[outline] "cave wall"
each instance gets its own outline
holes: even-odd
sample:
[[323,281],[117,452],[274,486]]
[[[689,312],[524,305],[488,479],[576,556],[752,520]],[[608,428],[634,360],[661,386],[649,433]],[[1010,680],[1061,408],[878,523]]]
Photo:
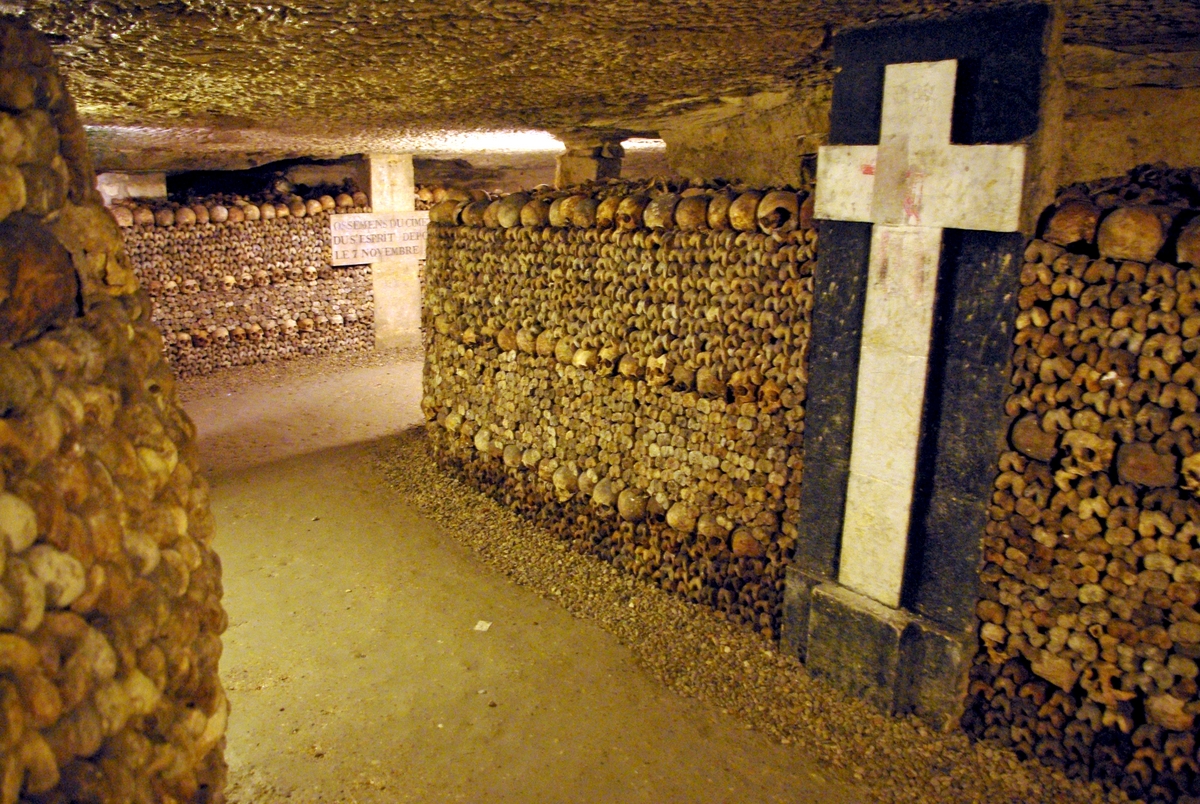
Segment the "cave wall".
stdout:
[[167,358],[180,376],[198,376],[223,367],[270,363],[302,355],[363,353],[375,348],[372,266],[330,267],[330,214],[341,214],[327,209],[307,216],[186,225],[131,225],[123,230],[126,249],[137,276],[154,300],[153,320],[162,329]]
[[[665,192],[646,208],[645,187],[610,182],[581,194],[535,197],[516,195],[492,203],[509,208],[484,224],[479,215],[493,204],[448,201],[431,212],[424,311],[428,345],[423,404],[438,461],[576,545],[635,575],[772,635],[778,632],[785,568],[796,538],[815,231],[809,223],[796,229],[800,198],[794,192],[777,194],[791,212],[771,218],[774,236],[757,231],[757,192],[723,204],[745,230],[730,229],[728,213],[711,229],[705,213],[712,191],[685,198]],[[614,202],[625,198],[619,229],[611,227]],[[523,226],[514,213],[529,213]]]
[[1200,423],[1200,216],[1200,171],[1145,168],[1123,177],[1067,188],[1047,215],[1040,236],[1029,244],[1020,283],[1012,365],[1013,393],[1004,404],[1014,420],[1008,451],[1000,455],[980,577],[980,649],[971,676],[964,726],[969,733],[1010,745],[1019,753],[1056,765],[1072,776],[1101,779],[1150,802],[1194,800],[1200,793],[1197,747],[1200,661]]
[[[1180,168],[1200,163],[1200,140],[1194,133],[1200,126],[1200,51],[1156,52],[1147,48],[1120,50],[1074,42],[1064,46],[1061,68],[1065,97],[1062,126],[1062,154],[1057,185],[1068,185],[1122,174],[1141,164],[1154,163]],[[757,186],[770,185],[801,186],[806,179],[803,156],[815,154],[828,137],[831,96],[828,85],[819,84],[801,91],[768,93],[737,99],[723,99],[713,107],[678,114],[660,123],[670,166],[680,176],[694,180],[735,179]]]
[[179,405],[147,297],[139,289],[117,226],[100,203],[82,129],[45,40],[20,23],[0,18],[0,710],[0,801],[220,801],[225,773],[223,750],[228,706],[216,672],[226,618],[221,606],[220,562],[210,546],[213,535],[206,482],[198,475],[193,426]]

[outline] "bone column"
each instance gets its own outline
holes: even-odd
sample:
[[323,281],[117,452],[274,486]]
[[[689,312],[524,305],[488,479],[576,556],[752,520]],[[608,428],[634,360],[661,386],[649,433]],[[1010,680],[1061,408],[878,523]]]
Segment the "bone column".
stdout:
[[842,585],[894,608],[900,606],[916,482],[943,228],[1008,232],[1018,230],[1026,153],[1023,145],[952,145],[950,140],[957,62],[952,60],[886,66],[879,146],[828,146],[820,148],[815,215],[823,219],[873,223],[854,416],[853,434],[838,579]]
[[560,134],[567,151],[557,157],[555,183],[556,187],[561,188],[592,181],[619,177],[624,153],[619,136],[597,134],[589,132]]
[[[375,337],[376,346],[380,348],[415,347],[421,344],[420,324],[421,298],[419,261],[415,256],[383,259],[373,265],[373,278]],[[412,212],[415,208],[415,191],[412,154],[370,154],[368,158],[370,187],[369,194],[373,212]]]

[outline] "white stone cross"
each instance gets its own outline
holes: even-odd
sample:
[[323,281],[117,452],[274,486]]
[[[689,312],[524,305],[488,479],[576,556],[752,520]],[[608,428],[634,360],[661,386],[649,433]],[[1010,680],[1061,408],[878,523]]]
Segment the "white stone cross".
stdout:
[[820,148],[816,187],[815,218],[873,223],[839,575],[840,584],[892,607],[899,607],[912,509],[943,229],[952,228],[1005,232],[1018,230],[1024,179],[1025,145],[953,145],[950,141],[957,61],[887,65],[885,75],[879,146],[827,146]]

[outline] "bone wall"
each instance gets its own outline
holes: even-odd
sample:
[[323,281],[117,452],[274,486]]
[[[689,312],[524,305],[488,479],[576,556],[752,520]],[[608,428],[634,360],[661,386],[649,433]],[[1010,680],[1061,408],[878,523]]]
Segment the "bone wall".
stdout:
[[[267,363],[300,355],[364,352],[374,347],[374,323],[371,266],[330,267],[329,216],[337,211],[318,207],[306,216],[172,225],[132,224],[124,229],[126,248],[139,279],[154,298],[154,321],[162,328],[167,357],[181,377],[200,375],[222,367]],[[346,207],[345,211],[363,211],[365,207]]]
[[668,185],[640,186],[614,182],[556,196],[516,194],[493,202],[446,201],[431,210],[424,325],[429,338],[423,405],[437,458],[504,502],[541,522],[579,549],[597,554],[624,570],[771,634],[777,633],[786,565],[796,538],[815,231],[801,221],[803,195],[689,188],[682,197]]
[[0,24],[0,334],[0,804],[22,801],[221,801],[225,772],[223,749],[228,706],[216,672],[226,618],[222,609],[220,563],[210,546],[213,533],[206,484],[197,471],[193,427],[178,402],[146,296],[138,290],[116,223],[100,204],[82,130],[46,43],[33,31],[7,19]]
[[972,671],[964,727],[973,735],[994,739],[1074,775],[1107,781],[1147,801],[1194,801],[1200,794],[1199,712],[1200,612],[1200,418],[1200,172],[1141,168],[1124,177],[1071,188],[1061,194],[1040,235],[1027,248],[1014,339],[1011,449],[1000,456],[981,573],[981,648]]

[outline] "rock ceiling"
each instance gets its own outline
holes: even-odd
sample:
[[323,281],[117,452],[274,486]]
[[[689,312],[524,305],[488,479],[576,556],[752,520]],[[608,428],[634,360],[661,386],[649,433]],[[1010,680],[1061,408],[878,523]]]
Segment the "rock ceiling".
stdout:
[[[68,75],[82,118],[94,127],[92,138],[100,163],[120,163],[119,151],[135,147],[167,164],[203,152],[235,152],[263,159],[318,151],[326,155],[373,149],[431,152],[437,131],[480,129],[544,129],[556,131],[599,125],[633,131],[651,130],[656,119],[713,104],[723,97],[805,89],[828,81],[829,35],[839,29],[883,19],[958,11],[989,4],[940,0],[687,0],[681,2],[538,0],[6,0],[0,7],[18,10],[50,38]],[[1200,0],[1066,0],[1066,40],[1132,50],[1188,50],[1200,36]]]

